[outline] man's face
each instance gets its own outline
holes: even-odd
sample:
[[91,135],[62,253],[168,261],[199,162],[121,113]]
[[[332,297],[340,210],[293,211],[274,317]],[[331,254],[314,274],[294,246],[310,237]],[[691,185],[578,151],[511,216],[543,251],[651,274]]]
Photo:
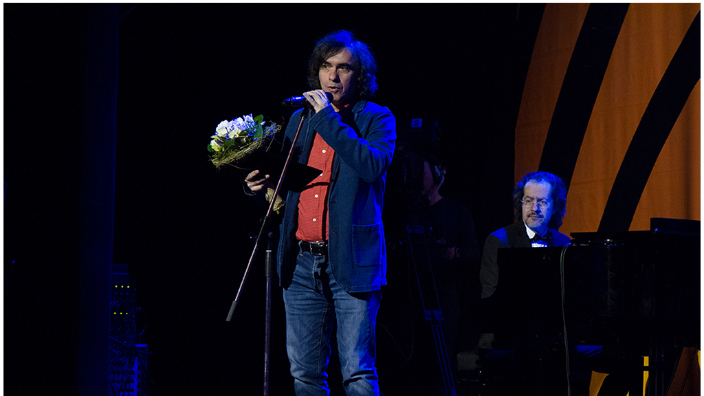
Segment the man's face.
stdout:
[[526,183],[524,187],[524,191],[522,211],[522,217],[523,221],[527,226],[542,236],[547,231],[549,222],[555,211],[552,200],[550,197],[551,190],[551,186],[548,182],[531,180]]
[[345,105],[353,101],[356,81],[355,60],[351,52],[345,48],[335,55],[325,60],[322,64],[319,71],[319,79],[321,87],[324,91],[333,94],[334,98],[332,104],[338,110]]

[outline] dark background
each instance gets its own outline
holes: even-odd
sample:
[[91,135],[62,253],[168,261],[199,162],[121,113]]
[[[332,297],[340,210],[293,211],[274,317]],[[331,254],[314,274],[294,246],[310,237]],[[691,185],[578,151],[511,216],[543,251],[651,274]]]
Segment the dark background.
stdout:
[[[146,325],[142,341],[150,345],[149,370],[153,395],[254,394],[261,391],[263,359],[264,285],[262,265],[254,266],[232,324],[224,322],[253,246],[251,238],[265,209],[241,193],[242,172],[232,169],[217,170],[209,163],[206,145],[218,122],[254,112],[284,122],[291,112],[278,104],[280,100],[306,91],[306,63],[316,40],[337,29],[348,29],[370,45],[377,58],[379,91],[374,101],[390,108],[397,118],[399,135],[405,134],[413,117],[439,123],[435,154],[447,165],[447,175],[443,195],[459,200],[472,210],[480,243],[492,231],[512,221],[510,194],[513,186],[513,133],[527,67],[542,11],[542,5],[489,4],[204,4],[119,4],[119,16],[113,263],[128,265]],[[76,372],[78,319],[79,193],[83,174],[80,161],[84,108],[85,45],[89,5],[55,4],[4,4],[4,143],[5,387],[9,394],[74,394]],[[291,384],[283,341],[283,309],[278,288],[274,291],[272,349],[272,394],[291,394]],[[378,337],[381,386],[386,395],[413,394],[388,363],[397,359],[391,336],[380,328]],[[379,324],[394,306],[382,304]]]

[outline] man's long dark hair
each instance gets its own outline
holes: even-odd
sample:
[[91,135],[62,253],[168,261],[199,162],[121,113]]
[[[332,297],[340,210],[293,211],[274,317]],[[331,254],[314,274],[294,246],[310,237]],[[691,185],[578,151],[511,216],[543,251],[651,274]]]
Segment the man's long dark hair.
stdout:
[[538,171],[529,173],[522,178],[517,184],[513,192],[513,202],[515,214],[515,221],[520,221],[522,218],[522,205],[521,200],[524,195],[524,187],[529,181],[542,182],[547,182],[552,186],[551,191],[551,198],[555,212],[548,223],[548,227],[558,231],[566,212],[566,200],[567,190],[566,186],[560,177],[547,172]]
[[354,70],[357,76],[355,90],[355,99],[366,99],[373,96],[378,87],[376,81],[376,62],[372,53],[366,44],[355,39],[351,32],[343,30],[339,30],[326,36],[318,41],[309,60],[309,69],[308,82],[311,88],[316,89],[321,89],[319,78],[319,71],[323,62],[346,48],[351,52],[356,62]]

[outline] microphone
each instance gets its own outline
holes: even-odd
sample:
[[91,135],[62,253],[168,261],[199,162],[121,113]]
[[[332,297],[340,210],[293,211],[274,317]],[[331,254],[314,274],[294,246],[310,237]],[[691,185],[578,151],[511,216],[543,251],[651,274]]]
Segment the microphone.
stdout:
[[[306,107],[311,108],[313,107],[304,96],[294,96],[281,101],[281,105],[288,107],[298,108],[302,107]],[[325,92],[329,102],[332,103],[333,99],[333,95],[329,92]]]

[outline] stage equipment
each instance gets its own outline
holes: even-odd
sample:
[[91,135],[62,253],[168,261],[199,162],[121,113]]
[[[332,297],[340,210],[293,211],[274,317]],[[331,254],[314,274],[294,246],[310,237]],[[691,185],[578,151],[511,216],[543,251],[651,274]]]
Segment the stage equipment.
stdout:
[[137,315],[140,310],[136,305],[136,290],[134,285],[130,282],[127,265],[119,265],[113,264],[111,278],[111,303],[109,375],[109,396],[148,396],[147,362],[148,350],[147,344],[140,343],[141,332],[137,328]]
[[427,237],[423,226],[409,225],[406,227],[408,238],[408,244],[409,254],[414,266],[422,307],[426,320],[431,328],[439,363],[440,372],[446,396],[456,396],[456,391],[450,363],[442,327],[443,318],[436,287],[427,246]]
[[[282,101],[281,105],[288,107],[298,108],[303,107],[312,108],[312,105],[307,100],[304,96],[293,96]],[[325,92],[329,102],[332,103],[333,101],[333,96],[331,93]]]

